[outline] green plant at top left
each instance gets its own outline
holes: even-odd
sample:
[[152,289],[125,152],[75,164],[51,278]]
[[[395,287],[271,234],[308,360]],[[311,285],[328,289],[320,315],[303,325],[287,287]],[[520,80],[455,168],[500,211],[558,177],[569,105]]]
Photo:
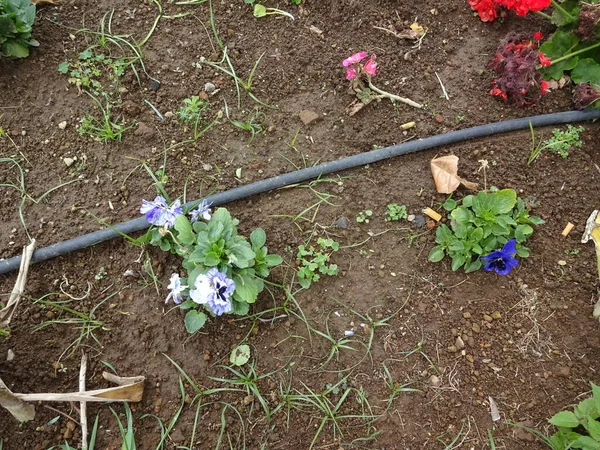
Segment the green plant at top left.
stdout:
[[7,57],[23,58],[29,56],[29,46],[37,47],[39,43],[31,37],[32,26],[35,20],[36,8],[29,0],[0,0],[0,55]]

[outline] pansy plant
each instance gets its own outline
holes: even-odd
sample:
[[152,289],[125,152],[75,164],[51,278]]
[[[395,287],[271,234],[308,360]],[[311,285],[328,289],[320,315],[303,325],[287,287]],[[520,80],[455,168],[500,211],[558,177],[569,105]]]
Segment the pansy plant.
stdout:
[[158,197],[153,201],[143,201],[140,211],[153,226],[142,240],[183,257],[182,266],[188,277],[181,276],[177,273],[171,274],[166,302],[172,301],[183,309],[188,310],[185,319],[185,325],[188,332],[194,333],[202,327],[207,319],[207,314],[214,317],[229,314],[246,315],[249,310],[249,305],[255,302],[259,294],[264,288],[263,278],[269,277],[270,268],[281,264],[282,260],[280,256],[267,253],[265,231],[259,228],[251,232],[250,241],[236,232],[239,221],[233,218],[227,209],[219,208],[212,212],[211,205],[204,200],[189,210],[189,219],[178,199],[169,206],[164,197]]
[[545,223],[541,218],[530,215],[522,199],[518,198],[516,192],[510,189],[488,192],[480,192],[476,195],[468,195],[459,203],[451,198],[444,203],[444,208],[450,212],[450,226],[443,224],[436,229],[436,245],[429,254],[429,260],[433,262],[441,261],[446,255],[450,257],[452,270],[458,270],[461,266],[468,272],[476,271],[483,267],[487,270],[494,271],[500,275],[507,275],[517,264],[516,256],[523,257],[529,256],[529,250],[523,245],[534,232],[533,226]]

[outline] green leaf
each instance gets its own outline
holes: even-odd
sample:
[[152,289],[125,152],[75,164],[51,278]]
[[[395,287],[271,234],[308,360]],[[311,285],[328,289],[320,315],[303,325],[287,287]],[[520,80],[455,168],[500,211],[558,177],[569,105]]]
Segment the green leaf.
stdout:
[[261,248],[265,245],[266,241],[266,235],[263,229],[261,228],[257,228],[251,233],[250,238],[253,247],[257,248]]
[[270,254],[265,257],[265,262],[268,267],[274,267],[280,265],[283,261],[282,257],[276,254]]
[[60,73],[67,74],[69,70],[69,63],[66,61],[62,62],[61,62],[58,67],[58,70]]
[[462,266],[466,263],[466,258],[462,255],[461,255],[452,256],[452,263],[451,267],[453,271],[456,271]]
[[512,189],[504,189],[490,195],[491,199],[491,211],[496,214],[506,214],[510,212],[514,207],[516,203],[517,199],[516,192]]
[[576,84],[583,83],[587,83],[595,85],[600,85],[600,64],[591,58],[586,58],[579,61],[577,65],[571,72],[571,78]]
[[[554,60],[573,52],[579,43],[579,38],[573,33],[559,30],[554,33],[551,38],[540,47],[540,52]],[[565,71],[569,71],[575,67],[579,60],[579,56],[573,56],[557,63],[552,63],[552,65],[541,70],[546,79],[560,79]]]
[[182,214],[177,216],[174,227],[177,232],[177,239],[179,243],[185,246],[190,246],[196,242],[196,238],[193,232],[192,226],[190,222],[186,216]]
[[238,315],[244,316],[248,314],[249,310],[249,304],[245,302],[241,302],[234,299],[232,299],[232,313]]
[[28,57],[29,53],[29,49],[27,46],[15,41],[8,41],[4,43],[4,44],[2,49],[3,53],[9,56],[20,58]]
[[454,209],[451,214],[451,217],[461,224],[465,224],[471,219],[473,215],[470,211],[470,210],[465,207],[461,207]]
[[569,411],[560,411],[549,419],[550,423],[558,427],[570,428],[574,428],[578,426],[579,422],[577,418],[573,412]]
[[230,363],[235,366],[242,366],[248,362],[250,358],[251,353],[250,352],[250,348],[247,344],[243,344],[233,349],[230,355]]
[[594,450],[600,450],[600,443],[588,436],[581,436],[571,443],[571,449]]
[[480,259],[479,258],[474,261],[466,265],[465,270],[466,274],[467,273],[473,272],[478,270],[482,267],[482,263]]
[[205,314],[194,309],[191,309],[186,315],[184,321],[186,330],[191,334],[193,334],[200,330],[204,325],[207,319]]
[[449,199],[446,200],[442,206],[446,211],[451,211],[457,208],[457,202],[454,200],[449,198]]
[[573,23],[577,22],[579,15],[580,8],[578,1],[570,0],[572,1],[567,1],[561,4],[561,9],[555,7],[552,13],[552,18],[551,22],[556,26],[561,27]]
[[600,387],[591,382],[593,397],[592,397],[594,400],[597,413],[600,414]]
[[600,442],[600,423],[596,420],[589,418],[587,424],[587,429],[593,439],[599,442]]
[[243,302],[250,303],[254,303],[256,300],[259,292],[257,284],[255,282],[254,278],[246,273],[239,274],[234,277],[235,287],[234,295],[237,300]]
[[255,4],[253,13],[255,17],[262,17],[266,16],[267,12],[266,7],[262,5],[258,4]]
[[438,246],[433,247],[428,257],[428,260],[432,262],[437,262],[441,261],[444,257],[445,255],[444,248],[438,245]]

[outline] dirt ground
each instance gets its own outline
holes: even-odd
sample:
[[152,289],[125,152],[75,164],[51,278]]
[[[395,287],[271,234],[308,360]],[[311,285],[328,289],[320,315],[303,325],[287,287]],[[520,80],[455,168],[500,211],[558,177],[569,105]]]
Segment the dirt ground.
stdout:
[[[600,329],[592,314],[598,287],[593,245],[580,244],[585,220],[598,203],[600,184],[600,125],[585,123],[581,147],[564,159],[550,154],[527,166],[532,136],[524,131],[438,148],[339,173],[313,183],[267,193],[228,205],[245,235],[260,225],[267,233],[269,250],[283,256],[284,264],[272,272],[270,282],[293,288],[295,302],[276,287],[264,291],[249,317],[214,320],[191,338],[184,329],[183,312],[164,305],[169,274],[180,270],[180,260],[153,247],[143,251],[122,238],[32,266],[24,300],[11,324],[11,336],[0,338],[0,376],[15,393],[76,391],[82,350],[89,354],[88,389],[108,387],[100,372],[114,368],[120,376],[146,376],[143,402],[131,405],[137,449],[358,449],[490,449],[489,429],[497,449],[532,450],[544,447],[510,421],[552,433],[546,419],[587,394],[590,380],[599,383]],[[0,139],[0,184],[18,182],[20,164],[28,199],[21,210],[29,233],[42,247],[102,228],[93,216],[114,224],[138,217],[141,200],[155,197],[154,182],[140,163],[166,174],[170,195],[196,198],[311,165],[406,141],[505,119],[570,110],[570,86],[546,95],[536,107],[515,110],[487,95],[492,74],[485,68],[500,39],[510,31],[551,31],[534,16],[482,24],[462,0],[400,2],[396,0],[304,0],[299,7],[283,1],[265,3],[293,13],[295,21],[280,16],[252,17],[252,7],[241,1],[213,0],[214,31],[208,2],[196,5],[162,4],[164,16],[159,19],[156,2],[69,0],[39,9],[33,35],[42,44],[24,61],[0,60],[0,125],[10,136]],[[461,175],[486,187],[513,188],[534,207],[534,213],[545,220],[528,243],[532,255],[506,278],[487,272],[451,272],[448,262],[428,263],[427,256],[434,243],[434,230],[419,222],[385,222],[386,204],[406,204],[409,213],[419,216],[425,206],[438,210],[447,197],[436,192],[428,164],[433,156],[457,154]],[[119,98],[113,114],[135,124],[119,142],[103,144],[77,132],[79,118],[98,109],[57,67],[89,47],[93,36],[81,29],[97,30],[105,13],[112,11],[112,33],[139,42],[149,35],[142,49],[144,65],[112,81],[100,75],[106,89]],[[79,417],[74,404],[37,404],[35,420],[20,425],[5,410],[0,410],[0,434],[5,450],[48,449],[67,441],[77,449],[82,433],[64,416]],[[427,105],[422,110],[382,100],[349,117],[345,110],[352,100],[340,61],[360,49],[377,54],[379,87]],[[238,121],[255,113],[264,131],[253,138],[222,117],[199,140],[175,116],[185,98],[203,93],[206,83],[214,84],[209,121],[226,109]],[[311,237],[329,236],[343,247],[331,257],[341,272],[301,291],[294,282],[297,247]],[[0,187],[0,258],[17,256],[29,239],[19,215],[22,192]],[[89,422],[99,415],[98,449],[121,449],[121,436],[110,406],[124,420],[122,404],[89,404]],[[244,80],[260,57],[251,91],[267,108],[242,91],[240,107],[233,78],[199,61],[218,62],[223,54],[214,35],[223,41],[237,74]],[[94,314],[96,328],[75,348],[81,330],[76,323],[38,325],[72,317],[46,302],[62,301],[77,311]],[[253,353],[242,383],[227,369],[231,348],[247,342]],[[420,47],[373,27],[407,29],[415,20],[428,29]],[[9,295],[17,274],[0,275],[0,294]],[[330,353],[348,329],[355,331],[344,349]],[[491,422],[489,397],[497,404],[502,420]],[[375,213],[368,224],[354,220],[366,208]],[[560,233],[569,221],[576,227],[566,239]],[[173,428],[162,441],[159,420]],[[454,348],[458,335],[467,344],[463,350]],[[154,284],[148,276],[150,265],[160,284]],[[552,129],[537,129],[536,136],[548,136]],[[451,99],[443,98],[438,75]],[[413,121],[416,127],[404,131],[400,125]],[[43,193],[63,185],[36,203]]]

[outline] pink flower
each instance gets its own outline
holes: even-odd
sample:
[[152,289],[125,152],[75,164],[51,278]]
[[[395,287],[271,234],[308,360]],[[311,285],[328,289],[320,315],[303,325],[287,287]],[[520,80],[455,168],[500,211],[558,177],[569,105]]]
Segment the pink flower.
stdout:
[[369,60],[365,63],[364,67],[364,71],[368,74],[372,76],[376,76],[377,64],[375,61],[376,55],[373,54]]
[[543,38],[543,34],[539,31],[535,33],[534,32],[533,39],[537,41],[541,41]]
[[552,65],[551,58],[549,57],[547,57],[542,53],[540,51],[539,55],[539,59],[541,66],[546,67],[548,67]]
[[346,73],[346,79],[348,80],[355,79],[357,75],[357,71],[356,68],[350,67],[348,67]]
[[343,66],[346,67],[359,62],[366,58],[367,54],[366,52],[359,52],[354,54],[348,58],[344,60],[343,61]]

